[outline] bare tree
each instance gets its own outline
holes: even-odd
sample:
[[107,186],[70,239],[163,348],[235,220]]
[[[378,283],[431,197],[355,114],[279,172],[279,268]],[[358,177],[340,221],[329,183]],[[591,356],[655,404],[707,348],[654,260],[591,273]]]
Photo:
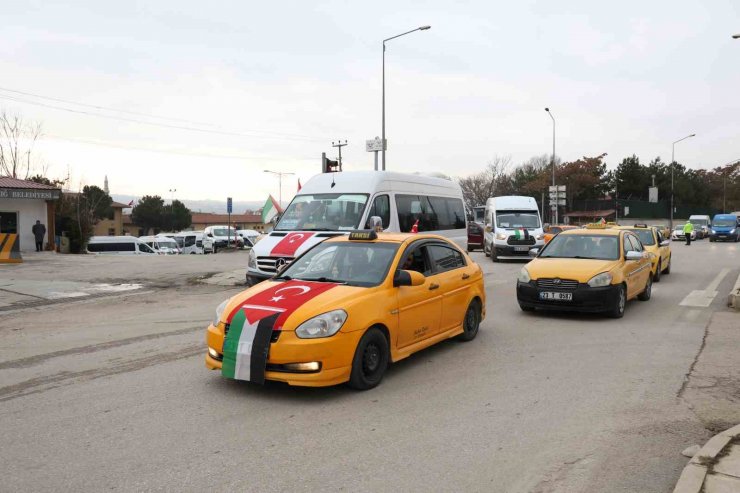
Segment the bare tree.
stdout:
[[511,189],[511,181],[508,169],[511,163],[511,156],[496,156],[489,161],[486,167],[483,171],[458,180],[462,190],[466,206],[470,211],[474,207],[485,204],[488,198],[498,195],[504,195],[510,193]]
[[10,115],[4,110],[0,115],[0,175],[9,176],[14,178],[27,179],[32,173],[34,166],[34,147],[42,134],[41,123],[28,122],[18,115]]

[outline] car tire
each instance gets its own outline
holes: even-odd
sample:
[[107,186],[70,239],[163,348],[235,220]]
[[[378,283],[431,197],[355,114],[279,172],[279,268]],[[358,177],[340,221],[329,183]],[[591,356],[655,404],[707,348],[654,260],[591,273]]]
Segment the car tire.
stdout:
[[648,279],[647,283],[643,291],[643,292],[638,295],[638,299],[641,301],[647,301],[651,298],[652,286],[653,283],[652,276],[649,276]]
[[486,248],[486,247],[484,242],[483,248],[483,252],[486,257],[490,257],[490,253]]
[[626,297],[626,290],[624,284],[619,284],[617,290],[617,294],[614,300],[614,305],[608,313],[611,318],[623,318],[627,300]]
[[671,270],[671,264],[672,256],[669,256],[668,263],[665,269],[664,268],[664,273],[665,275],[669,275]]
[[531,306],[529,306],[519,303],[520,309],[525,312],[534,312],[535,310],[535,308]]
[[710,237],[709,241],[711,242],[715,242],[715,238]]
[[467,246],[467,252],[470,253],[474,251],[474,248],[470,246]]
[[499,260],[495,252],[495,247],[493,246],[491,247],[490,256],[491,260],[495,263],[499,262]]
[[389,345],[385,335],[378,327],[372,327],[365,332],[357,346],[353,360],[350,378],[348,383],[351,388],[358,390],[368,390],[375,387],[381,382],[389,362]]
[[457,339],[465,342],[473,340],[476,336],[479,330],[481,319],[481,310],[479,300],[472,300],[466,311],[463,321],[463,333],[458,336]]
[[655,274],[651,277],[653,277],[653,282],[660,282],[662,271],[662,260],[659,260],[656,270]]

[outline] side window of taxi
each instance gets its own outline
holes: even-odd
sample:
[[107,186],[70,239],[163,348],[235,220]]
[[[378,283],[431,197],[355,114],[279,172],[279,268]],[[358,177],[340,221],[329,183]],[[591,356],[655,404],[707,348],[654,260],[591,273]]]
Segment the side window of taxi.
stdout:
[[415,271],[427,276],[432,275],[432,270],[427,249],[427,246],[423,245],[414,248],[406,252],[403,260],[400,264],[400,269]]
[[624,253],[625,257],[628,252],[633,251],[635,250],[630,240],[630,235],[626,234],[623,237]]
[[642,252],[644,249],[643,245],[637,237],[633,235],[630,235],[630,240],[632,243],[635,251]]
[[428,248],[435,269],[435,273],[439,273],[463,267],[466,265],[464,258],[460,252],[452,248],[441,245],[430,245]]

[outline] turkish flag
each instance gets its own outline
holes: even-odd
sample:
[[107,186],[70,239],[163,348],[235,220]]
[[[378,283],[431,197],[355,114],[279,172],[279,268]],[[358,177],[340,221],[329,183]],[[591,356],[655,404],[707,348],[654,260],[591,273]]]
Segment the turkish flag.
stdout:
[[274,246],[270,253],[271,256],[294,256],[298,248],[315,234],[313,233],[293,232],[288,234]]

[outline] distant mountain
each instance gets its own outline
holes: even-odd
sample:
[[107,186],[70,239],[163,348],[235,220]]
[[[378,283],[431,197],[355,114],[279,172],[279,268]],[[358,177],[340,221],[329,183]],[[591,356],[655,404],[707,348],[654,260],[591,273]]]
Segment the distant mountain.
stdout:
[[[195,200],[183,199],[177,198],[187,207],[194,212],[226,213],[226,202],[214,200]],[[265,201],[233,201],[233,213],[238,214],[242,214],[246,212],[261,209]],[[127,204],[132,201],[136,204],[140,197],[129,195],[125,195],[113,194],[112,197],[114,201]],[[166,204],[170,201],[164,197]]]

